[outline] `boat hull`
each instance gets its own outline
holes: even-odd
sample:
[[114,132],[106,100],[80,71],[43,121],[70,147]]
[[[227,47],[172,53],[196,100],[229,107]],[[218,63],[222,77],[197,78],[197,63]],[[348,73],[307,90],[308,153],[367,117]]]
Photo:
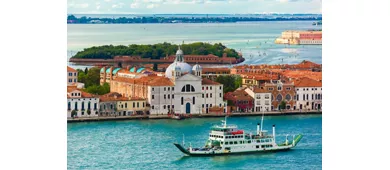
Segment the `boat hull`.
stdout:
[[296,144],[300,141],[303,136],[304,135],[298,135],[293,139],[294,141],[294,145],[292,142],[279,144],[277,147],[259,150],[232,152],[225,152],[217,151],[217,152],[210,150],[212,151],[190,151],[181,145],[177,143],[174,143],[175,146],[182,152],[187,155],[192,156],[215,156],[230,155],[237,154],[235,155],[246,154],[264,153],[269,152],[275,152],[286,151],[296,146]]

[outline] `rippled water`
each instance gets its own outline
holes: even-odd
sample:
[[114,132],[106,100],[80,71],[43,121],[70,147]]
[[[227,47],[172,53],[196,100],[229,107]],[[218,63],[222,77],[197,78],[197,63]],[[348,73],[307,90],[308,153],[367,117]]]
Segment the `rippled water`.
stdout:
[[313,26],[311,21],[268,21],[264,22],[230,23],[202,23],[196,24],[192,23],[180,24],[67,24],[68,34],[68,59],[78,51],[93,46],[112,44],[117,45],[142,44],[152,44],[166,42],[178,44],[183,42],[187,43],[200,41],[202,42],[221,43],[229,47],[242,52],[246,60],[243,64],[275,64],[286,63],[293,64],[301,62],[303,60],[309,60],[318,63],[322,63],[322,45],[308,45],[306,46],[274,44],[274,40],[281,35],[284,30],[298,30],[319,29],[323,26]]
[[[193,147],[203,146],[208,137],[209,129],[212,125],[219,123],[224,118],[191,119],[179,121],[173,120],[140,120],[76,123],[68,124],[68,138],[67,136],[68,152],[67,158],[68,164],[68,169],[322,169],[322,115],[296,115],[294,116],[268,116],[264,118],[264,129],[272,133],[272,124],[276,124],[277,143],[284,142],[286,134],[295,134],[302,133],[304,136],[297,146],[293,149],[285,152],[267,153],[262,153],[246,155],[236,155],[209,157],[191,157],[185,156],[172,144],[175,142],[182,142],[182,135],[185,135],[186,144],[191,143]],[[232,117],[228,119],[228,123],[235,124],[240,128],[248,132],[256,132],[256,124],[260,121],[260,117]]]

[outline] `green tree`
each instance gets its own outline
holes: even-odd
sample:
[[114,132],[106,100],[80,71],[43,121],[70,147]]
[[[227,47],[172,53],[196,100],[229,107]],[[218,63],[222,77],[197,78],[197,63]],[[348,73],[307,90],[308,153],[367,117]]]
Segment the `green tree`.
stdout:
[[86,67],[84,71],[85,74],[88,74],[88,68]]
[[216,78],[216,81],[224,85],[224,90],[223,88],[224,93],[225,93],[229,92],[234,91],[238,88],[241,87],[242,83],[242,78],[240,76],[236,75],[221,75]]
[[158,65],[159,64],[155,63],[153,65],[153,71],[157,71],[158,69]]
[[87,111],[88,116],[89,115],[91,114],[91,110],[89,108]]
[[280,109],[283,110],[286,108],[286,101],[283,100],[280,104]]
[[77,111],[76,110],[72,110],[71,112],[71,116],[73,119],[76,115],[77,117]]

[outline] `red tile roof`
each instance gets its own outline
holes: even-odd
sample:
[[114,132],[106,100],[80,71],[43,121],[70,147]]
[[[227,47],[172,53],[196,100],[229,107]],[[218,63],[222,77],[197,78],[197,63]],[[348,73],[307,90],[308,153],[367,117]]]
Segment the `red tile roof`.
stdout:
[[304,77],[305,78],[297,79],[298,80],[294,81],[295,87],[322,87],[322,82],[318,81],[308,78]]
[[76,72],[78,71],[68,66],[67,67],[67,72]]
[[201,83],[203,84],[201,85],[220,85],[220,83],[213,81],[209,79],[203,78]]

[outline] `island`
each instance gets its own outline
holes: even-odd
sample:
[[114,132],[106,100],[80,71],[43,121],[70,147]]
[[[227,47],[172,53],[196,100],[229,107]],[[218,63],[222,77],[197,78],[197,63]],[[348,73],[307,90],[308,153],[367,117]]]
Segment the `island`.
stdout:
[[[179,46],[175,44],[165,42],[163,43],[143,45],[132,44],[127,46],[123,45],[108,45],[86,48],[70,58],[69,62],[79,64],[101,66],[106,66],[110,65],[122,67],[136,63],[143,64],[166,63],[172,63],[175,58],[175,53]],[[194,42],[196,43],[183,44],[179,47],[184,51],[184,58],[186,62],[194,64],[196,63],[203,64],[236,64],[244,61],[244,59],[240,53],[233,49],[228,48],[220,43],[213,44],[201,42]]]
[[322,15],[308,15],[302,14],[300,15],[243,15],[223,16],[225,15],[217,16],[213,16],[203,15],[195,17],[193,16],[179,16],[181,15],[165,16],[156,15],[150,16],[138,16],[120,17],[116,18],[114,17],[110,18],[98,17],[89,17],[85,16],[77,17],[73,15],[68,15],[67,20],[67,24],[126,24],[149,23],[229,23],[242,22],[265,21],[317,21],[322,20]]

